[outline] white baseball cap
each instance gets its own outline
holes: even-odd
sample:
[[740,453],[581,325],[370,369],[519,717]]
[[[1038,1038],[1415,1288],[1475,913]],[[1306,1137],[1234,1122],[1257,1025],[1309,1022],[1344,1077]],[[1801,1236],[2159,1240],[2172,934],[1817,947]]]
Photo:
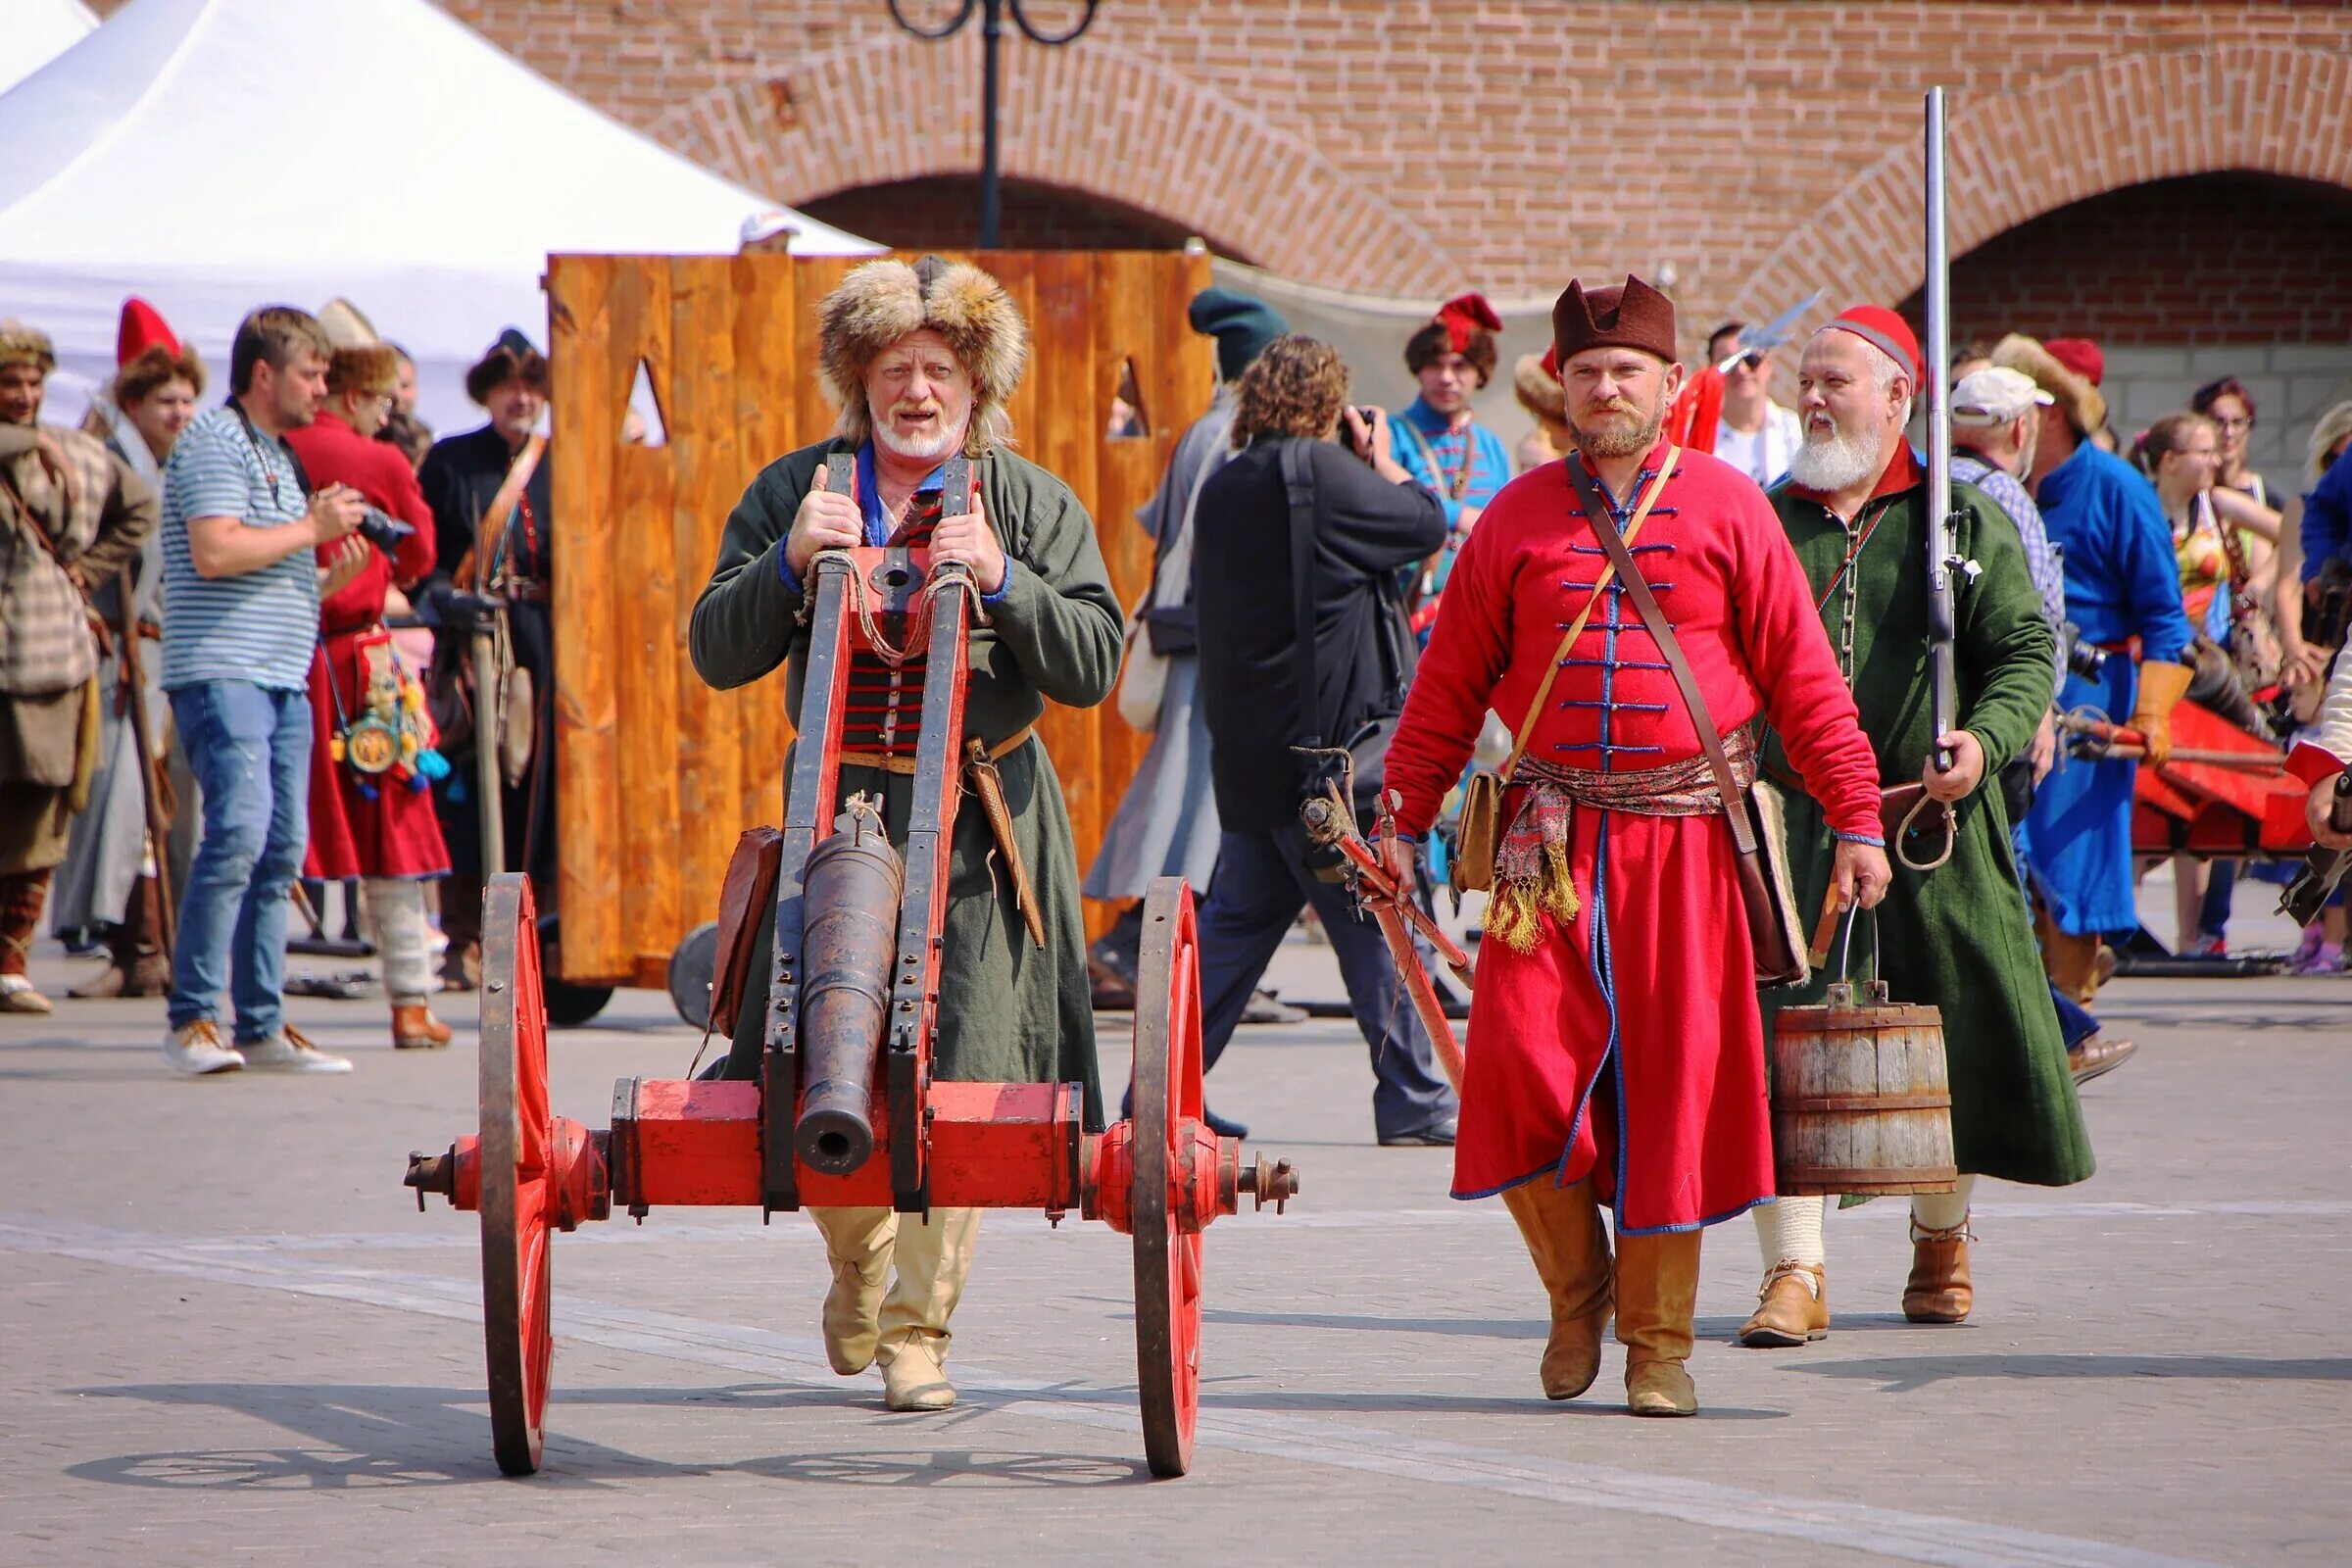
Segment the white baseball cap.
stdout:
[[2000,366],[1977,369],[1961,379],[1951,392],[1951,417],[1954,422],[1984,426],[2003,425],[2013,420],[2036,405],[2047,406],[2054,404],[2053,396],[2040,390],[2032,378],[2017,370]]

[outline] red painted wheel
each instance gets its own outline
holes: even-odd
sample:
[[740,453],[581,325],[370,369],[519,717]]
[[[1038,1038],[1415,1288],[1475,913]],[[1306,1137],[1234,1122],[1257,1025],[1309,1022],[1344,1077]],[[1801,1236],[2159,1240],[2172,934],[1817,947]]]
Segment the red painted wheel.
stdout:
[[484,1319],[494,1449],[499,1467],[507,1475],[529,1475],[539,1468],[552,1349],[549,1243],[557,1202],[547,1067],[547,1028],[537,929],[529,881],[519,872],[495,875],[487,892],[481,941],[479,1057],[479,1208],[483,1245]]
[[1183,878],[1154,879],[1146,900],[1135,1010],[1131,1214],[1136,1275],[1139,1385],[1148,1461],[1154,1476],[1179,1477],[1189,1470],[1198,1411],[1202,1246],[1200,1231],[1186,1228],[1176,1195],[1180,1161],[1202,1113],[1201,1033],[1196,914],[1190,891]]

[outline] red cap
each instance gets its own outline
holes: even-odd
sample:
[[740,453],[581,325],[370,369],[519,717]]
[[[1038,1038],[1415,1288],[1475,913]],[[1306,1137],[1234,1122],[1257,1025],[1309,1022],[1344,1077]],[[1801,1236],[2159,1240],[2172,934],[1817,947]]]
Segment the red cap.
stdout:
[[1824,326],[1853,333],[1887,354],[1916,385],[1919,381],[1921,355],[1917,339],[1910,326],[1896,312],[1883,307],[1861,305],[1849,308]]
[[2042,346],[2048,354],[2066,368],[2084,378],[2095,388],[2103,381],[2104,355],[2093,341],[2082,338],[2054,338],[2046,340]]
[[1489,301],[1478,292],[1467,292],[1446,302],[1436,314],[1435,319],[1446,327],[1451,352],[1461,354],[1467,351],[1474,330],[1482,328],[1492,333],[1502,330],[1503,322]]
[[180,342],[157,310],[143,299],[129,296],[122,305],[119,328],[117,353],[119,368],[125,367],[149,348],[161,346],[175,360],[183,350]]

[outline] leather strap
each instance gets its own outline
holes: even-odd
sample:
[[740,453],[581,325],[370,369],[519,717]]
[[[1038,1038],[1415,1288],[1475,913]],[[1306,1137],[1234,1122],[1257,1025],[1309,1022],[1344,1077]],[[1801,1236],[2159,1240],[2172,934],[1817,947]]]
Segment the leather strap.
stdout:
[[[1549,662],[1498,776],[1507,785],[1522,758],[1559,670],[1619,569],[1613,558],[1598,576],[1593,590],[1579,615],[1572,621]],[[1625,537],[1630,543],[1639,532],[1678,462],[1682,449],[1670,446],[1666,460],[1630,520]],[[1581,459],[1572,453],[1565,461],[1572,482],[1582,477]],[[1591,514],[1594,500],[1580,486],[1580,499]]]
[[1580,463],[1572,460],[1566,466],[1570,481],[1578,490],[1593,531],[1614,564],[1641,617],[1670,666],[1714,777],[1739,853],[1744,856],[1756,853],[1756,841],[1742,792],[1734,773],[1718,730],[1686,657],[1614,524],[1613,516],[1593,481],[1584,473]]
[[484,542],[490,538],[492,530],[502,526],[533,475],[546,448],[546,438],[534,433],[528,436],[477,524],[474,547],[469,553],[475,567],[471,586],[478,590],[484,563],[491,553],[484,551]]
[[[870,768],[898,775],[911,776],[918,771],[914,756],[865,751],[843,751],[840,760],[841,765]],[[1037,726],[1033,721],[985,751],[984,761],[999,760],[1028,742],[1036,734]],[[967,746],[980,744],[976,738],[967,741]]]

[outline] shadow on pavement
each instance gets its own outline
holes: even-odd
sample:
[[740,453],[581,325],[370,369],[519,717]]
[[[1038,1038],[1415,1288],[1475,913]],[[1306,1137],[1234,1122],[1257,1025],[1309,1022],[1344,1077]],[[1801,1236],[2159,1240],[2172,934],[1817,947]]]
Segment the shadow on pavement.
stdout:
[[[257,1417],[311,1440],[305,1445],[146,1452],[84,1460],[65,1472],[75,1479],[141,1488],[335,1491],[499,1483],[481,1391],[441,1388],[281,1384],[185,1384],[98,1387],[70,1391],[85,1396],[131,1398],[169,1406],[212,1408]],[[563,1434],[552,1421],[542,1470],[528,1485],[605,1487],[608,1483],[732,1473],[823,1485],[1067,1487],[1149,1482],[1148,1469],[1138,1460],[988,1447],[770,1454],[716,1464],[679,1464],[634,1454]],[[884,1416],[876,1390],[811,1390],[755,1383],[721,1388],[614,1388],[550,1392],[551,1417],[566,1405],[718,1406],[766,1411],[803,1407],[881,1417],[893,1432],[917,1427],[933,1433],[985,1413],[993,1401],[980,1400],[948,1416]]]
[[2043,1379],[2184,1379],[2336,1383],[2352,1381],[2352,1358],[2272,1358],[2230,1355],[2199,1355],[2049,1353],[1900,1357],[1817,1362],[1798,1368],[1820,1376],[1883,1382],[1883,1392],[1905,1392],[1962,1378]]

